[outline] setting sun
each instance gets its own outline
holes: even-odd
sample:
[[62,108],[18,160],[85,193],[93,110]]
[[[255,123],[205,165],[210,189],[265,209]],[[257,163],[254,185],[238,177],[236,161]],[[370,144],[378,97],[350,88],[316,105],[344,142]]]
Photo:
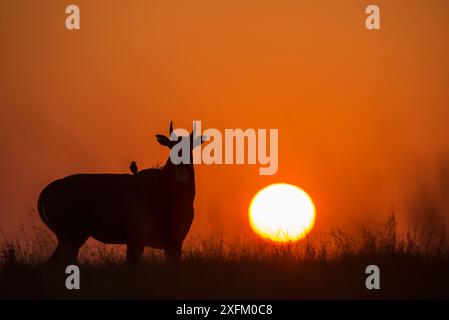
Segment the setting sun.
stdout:
[[305,237],[308,232],[312,229],[315,219],[315,207],[310,197],[301,189],[293,185],[282,183],[267,186],[261,190],[256,194],[251,202],[249,209],[249,214],[250,224],[252,228],[256,233],[264,238],[277,242],[295,241]]

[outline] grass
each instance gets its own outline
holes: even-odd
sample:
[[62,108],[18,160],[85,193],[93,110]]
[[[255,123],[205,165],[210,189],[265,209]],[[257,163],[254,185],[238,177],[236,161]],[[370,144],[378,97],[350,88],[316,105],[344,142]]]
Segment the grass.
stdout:
[[[0,299],[7,299],[449,299],[449,254],[444,227],[438,232],[413,230],[402,234],[398,233],[396,220],[393,213],[382,227],[375,230],[363,225],[358,234],[352,235],[340,229],[333,229],[329,235],[281,245],[273,245],[255,238],[228,243],[221,236],[206,240],[196,237],[190,237],[185,246],[183,262],[177,266],[166,265],[159,251],[146,249],[144,262],[133,267],[124,263],[124,248],[93,245],[83,248],[80,256],[81,290],[65,290],[65,270],[49,270],[43,262],[54,246],[54,240],[46,231],[39,229],[25,241],[3,239],[3,243],[0,247]],[[380,268],[381,290],[370,290],[365,289],[365,267],[373,263]]]

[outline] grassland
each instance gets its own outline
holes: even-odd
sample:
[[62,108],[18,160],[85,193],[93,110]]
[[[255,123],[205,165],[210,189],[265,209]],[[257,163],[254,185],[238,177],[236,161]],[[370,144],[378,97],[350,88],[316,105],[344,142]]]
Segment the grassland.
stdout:
[[[88,246],[82,250],[80,262],[81,278],[81,289],[70,291],[65,288],[65,270],[48,269],[44,262],[55,243],[45,231],[40,230],[23,242],[3,239],[0,249],[0,299],[449,299],[449,252],[443,227],[439,232],[420,231],[416,229],[401,234],[397,232],[395,216],[391,215],[382,227],[375,230],[362,226],[359,233],[351,235],[339,229],[335,229],[327,235],[283,245],[271,245],[255,238],[228,243],[222,236],[206,240],[192,236],[185,246],[183,262],[178,266],[165,265],[160,252],[147,249],[144,261],[137,265],[127,265],[123,259],[123,247]],[[381,274],[381,290],[367,290],[365,286],[365,267],[372,264],[379,266]]]

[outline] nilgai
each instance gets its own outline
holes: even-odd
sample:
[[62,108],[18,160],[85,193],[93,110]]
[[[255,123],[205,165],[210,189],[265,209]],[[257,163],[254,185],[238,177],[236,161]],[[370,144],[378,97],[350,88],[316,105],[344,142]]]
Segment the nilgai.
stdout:
[[104,243],[127,245],[126,259],[130,262],[137,262],[142,256],[144,247],[147,246],[164,250],[167,261],[178,262],[181,258],[183,241],[188,233],[194,217],[195,179],[192,155],[193,148],[204,142],[204,136],[195,137],[195,127],[189,137],[176,137],[173,133],[173,126],[170,122],[171,141],[167,136],[157,135],[157,141],[162,145],[171,148],[182,141],[190,141],[189,162],[175,165],[169,158],[163,167],[140,170],[136,175],[124,174],[74,174],[51,183],[41,192],[38,202],[38,209],[41,219],[57,236],[58,246],[48,261],[65,263],[76,262],[80,248],[90,236]]

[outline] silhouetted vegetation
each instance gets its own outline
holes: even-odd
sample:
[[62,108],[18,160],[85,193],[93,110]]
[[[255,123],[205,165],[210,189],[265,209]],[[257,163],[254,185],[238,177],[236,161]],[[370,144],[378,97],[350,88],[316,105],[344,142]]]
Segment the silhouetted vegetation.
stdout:
[[[115,299],[142,298],[201,298],[205,299],[224,298],[326,299],[331,298],[383,299],[388,298],[449,298],[449,253],[444,229],[439,233],[430,233],[415,229],[399,234],[395,217],[393,213],[382,227],[375,229],[363,225],[359,234],[352,235],[340,229],[335,229],[328,235],[282,245],[274,245],[255,238],[228,243],[220,235],[207,240],[192,236],[187,240],[181,265],[166,265],[161,251],[146,249],[143,262],[137,265],[129,265],[125,262],[124,248],[116,246],[108,247],[101,245],[88,246],[80,252],[81,290],[71,291],[65,289],[65,274],[63,269],[50,269],[43,263],[55,245],[51,235],[38,228],[33,236],[22,235],[27,241],[23,242],[4,239],[0,251],[0,298],[62,298],[67,299],[90,298],[111,298]],[[381,273],[381,289],[369,291],[365,287],[365,267],[371,264],[379,265]]]

